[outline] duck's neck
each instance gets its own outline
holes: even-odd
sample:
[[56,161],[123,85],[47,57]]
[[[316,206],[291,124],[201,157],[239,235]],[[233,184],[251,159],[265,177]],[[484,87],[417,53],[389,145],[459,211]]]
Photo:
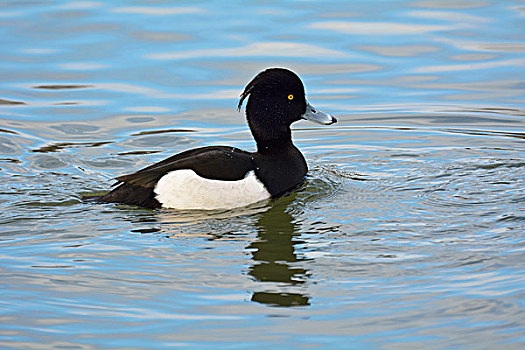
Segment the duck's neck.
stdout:
[[257,144],[257,151],[261,154],[266,154],[279,153],[293,147],[291,136],[290,121],[281,105],[268,103],[267,98],[262,99],[257,96],[252,95],[248,101],[246,113],[248,123],[252,134]]
[[286,152],[290,147],[294,147],[292,143],[291,136],[291,131],[289,133],[278,138],[264,139],[256,139],[257,148],[257,152],[261,154],[276,154]]

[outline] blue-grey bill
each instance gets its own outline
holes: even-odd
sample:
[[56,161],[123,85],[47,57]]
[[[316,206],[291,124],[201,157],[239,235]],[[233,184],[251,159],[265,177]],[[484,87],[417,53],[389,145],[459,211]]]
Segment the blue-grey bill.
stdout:
[[307,102],[306,101],[307,106],[306,107],[306,111],[302,116],[302,118],[311,121],[324,125],[329,125],[337,122],[337,119],[329,114],[324,113],[315,108]]

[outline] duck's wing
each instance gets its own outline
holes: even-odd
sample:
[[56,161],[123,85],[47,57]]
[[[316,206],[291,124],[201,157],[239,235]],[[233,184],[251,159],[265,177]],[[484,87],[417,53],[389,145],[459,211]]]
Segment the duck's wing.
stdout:
[[211,146],[191,150],[183,152],[140,170],[135,173],[121,176],[116,178],[117,183],[126,183],[140,186],[148,188],[154,188],[159,179],[171,171],[185,169],[190,169],[203,178],[230,181],[239,180],[243,179],[248,172],[254,169],[253,159],[250,153],[233,147],[217,146]]
[[140,170],[135,173],[121,176],[116,178],[118,186],[107,194],[98,198],[101,202],[122,203],[151,208],[160,208],[161,204],[157,201],[154,189],[160,178],[172,171],[184,169],[191,169],[200,176],[211,179],[226,180],[233,181],[243,179],[248,172],[254,169],[253,157],[250,153],[232,147],[212,146],[187,151],[178,154]]

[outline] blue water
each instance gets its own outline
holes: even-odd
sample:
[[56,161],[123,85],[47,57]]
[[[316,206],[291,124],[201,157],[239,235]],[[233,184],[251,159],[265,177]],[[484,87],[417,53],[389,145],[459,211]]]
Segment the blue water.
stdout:
[[[134,1],[3,1],[0,13],[0,347],[8,349],[198,348],[449,349],[521,349],[525,347],[525,234],[524,8],[522,1],[276,1],[256,2],[216,1],[183,3]],[[340,123],[323,128],[303,121],[294,125],[294,140],[311,167],[306,183],[297,192],[276,201],[230,211],[212,212],[149,210],[123,205],[82,203],[81,195],[107,192],[114,177],[134,171],[177,152],[199,146],[221,144],[254,150],[254,143],[236,103],[246,83],[263,68],[285,66],[301,75],[311,104],[338,117]]]

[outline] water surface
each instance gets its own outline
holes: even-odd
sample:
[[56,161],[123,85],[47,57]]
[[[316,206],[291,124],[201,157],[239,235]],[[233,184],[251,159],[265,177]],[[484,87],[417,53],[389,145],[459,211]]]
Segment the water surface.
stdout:
[[[525,162],[523,2],[517,1],[390,1],[262,2],[218,1],[175,4],[171,2],[7,1],[0,9],[0,77],[0,279],[0,347],[5,348],[131,348],[321,348],[390,349],[491,348],[522,349],[525,345],[525,176]],[[113,177],[134,171],[177,152],[200,146],[222,144],[253,150],[255,146],[241,113],[236,112],[237,99],[245,84],[263,68],[282,65],[296,71],[305,82],[308,98],[315,106],[338,117],[339,123],[325,128],[299,121],[294,128],[294,140],[309,162],[310,174],[300,190],[278,200],[231,211],[209,212],[149,210],[123,205],[82,203],[81,195],[107,192]]]

